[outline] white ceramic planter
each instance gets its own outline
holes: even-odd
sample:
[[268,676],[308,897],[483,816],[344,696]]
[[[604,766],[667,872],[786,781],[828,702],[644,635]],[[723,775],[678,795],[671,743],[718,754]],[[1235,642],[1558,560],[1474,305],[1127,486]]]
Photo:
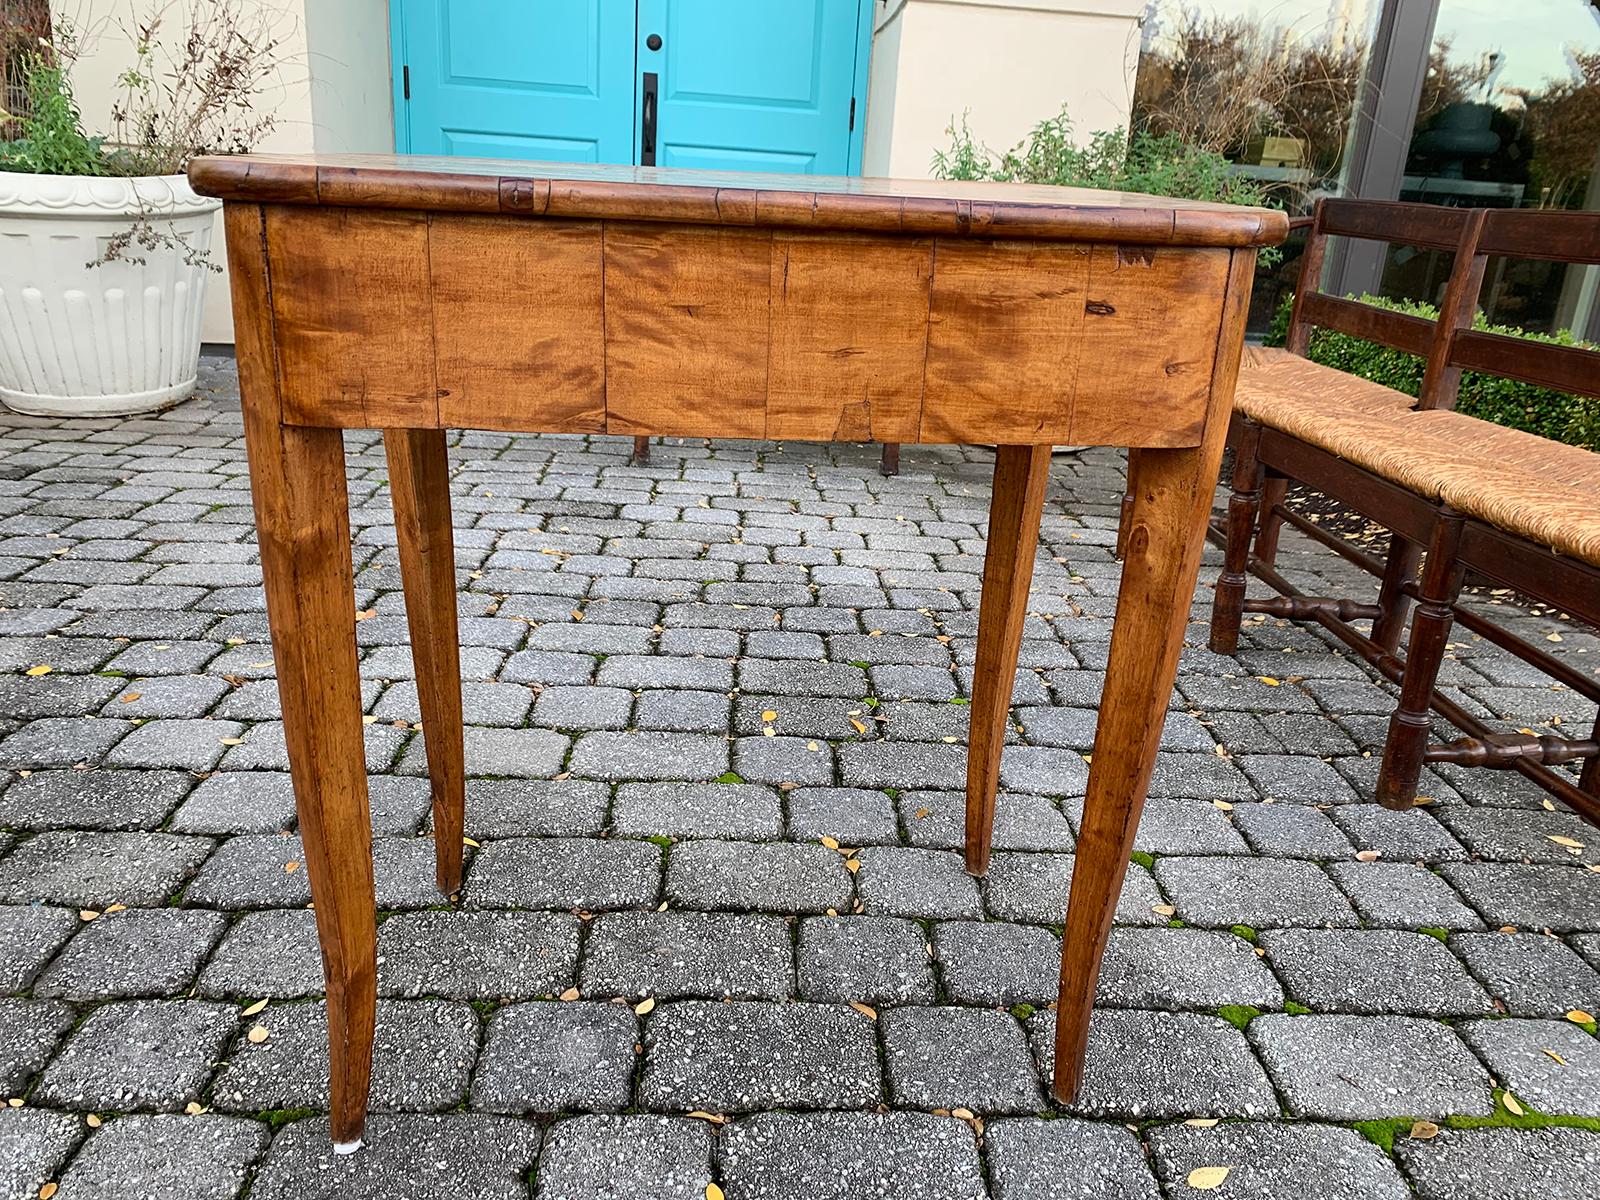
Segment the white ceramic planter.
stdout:
[[201,253],[209,250],[217,200],[196,195],[183,176],[128,178],[59,176],[0,172],[0,402],[21,413],[58,416],[106,416],[152,411],[183,400],[195,387],[206,266],[186,264],[179,249],[130,247],[129,253],[146,261],[142,265],[120,260],[94,266],[111,238],[126,231],[140,215]]

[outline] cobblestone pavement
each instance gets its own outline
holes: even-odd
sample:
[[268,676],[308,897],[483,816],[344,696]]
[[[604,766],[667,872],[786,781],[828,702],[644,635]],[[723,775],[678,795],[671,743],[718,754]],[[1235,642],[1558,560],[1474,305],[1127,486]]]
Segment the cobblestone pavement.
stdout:
[[[0,424],[0,1096],[0,1197],[168,1197],[701,1197],[714,1179],[729,1197],[1190,1197],[1226,1166],[1220,1197],[1591,1197],[1600,1185],[1600,1042],[1568,1010],[1600,1011],[1600,836],[1512,775],[1447,771],[1425,779],[1426,809],[1394,815],[1368,802],[1390,690],[1307,631],[1256,620],[1235,659],[1202,649],[1209,562],[1107,963],[1082,1097],[1070,1112],[1048,1101],[1049,1000],[1118,572],[1110,555],[1121,460],[1107,451],[1057,459],[1005,759],[993,871],[980,883],[960,868],[961,792],[989,456],[983,449],[907,449],[900,478],[880,479],[871,447],[660,443],[650,469],[628,467],[624,440],[465,434],[453,450],[469,768],[467,884],[453,907],[433,891],[424,765],[381,454],[374,435],[349,438],[358,594],[381,912],[379,1029],[370,1152],[334,1162],[328,1154],[320,974],[288,778],[229,365],[207,360],[211,394],[154,420]],[[1463,703],[1526,724],[1585,725],[1594,710],[1499,653],[1461,639],[1445,676]],[[1501,604],[1498,615],[1585,665],[1600,664],[1600,639]],[[1319,589],[1340,565],[1291,539],[1286,573]]]

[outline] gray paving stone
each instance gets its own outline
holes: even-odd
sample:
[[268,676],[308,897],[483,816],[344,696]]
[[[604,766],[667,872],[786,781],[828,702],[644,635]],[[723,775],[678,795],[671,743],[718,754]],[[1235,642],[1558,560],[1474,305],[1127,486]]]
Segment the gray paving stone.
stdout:
[[1571,813],[1523,809],[1459,807],[1441,811],[1441,817],[1478,857],[1500,861],[1547,863],[1600,863],[1600,833]]
[[734,744],[733,770],[746,780],[773,784],[825,786],[834,783],[835,773],[832,748],[827,742],[799,737],[762,737],[737,738]]
[[1489,996],[1441,942],[1424,933],[1393,930],[1331,930],[1283,929],[1262,931],[1259,941],[1292,999],[1320,1012],[1405,1013],[1434,1016],[1473,1016],[1494,1011]]
[[1138,1138],[1128,1130],[1114,1125],[1071,1119],[1004,1118],[990,1123],[985,1131],[985,1150],[994,1200],[1159,1200],[1159,1193]]
[[551,686],[543,689],[534,708],[534,720],[542,725],[575,730],[614,730],[626,728],[634,701],[633,693],[625,688],[580,686],[574,687]]
[[[263,770],[285,772],[289,769],[284,727],[278,720],[255,723],[242,736],[242,744],[230,748],[223,759],[223,769],[230,772]],[[404,772],[420,774],[425,772],[425,760],[422,750],[423,740],[404,730],[381,724],[364,726],[363,735],[366,768],[370,772],[386,771],[409,737],[413,745],[398,768]],[[479,768],[472,758],[475,733],[507,733],[520,731],[478,730],[470,726],[466,733],[469,771]]]
[[1351,785],[1334,767],[1318,759],[1302,755],[1271,755],[1255,754],[1240,757],[1240,765],[1262,796],[1286,802],[1337,805],[1356,802],[1360,797]]
[[[1070,851],[1074,846],[1074,833],[1068,818],[1054,801],[1046,797],[1000,793],[997,798],[991,839],[994,848],[1003,850]],[[961,792],[905,791],[897,800],[903,823],[912,844],[922,848],[961,849],[965,846],[965,795]]]
[[90,717],[44,718],[29,722],[0,740],[0,768],[41,769],[99,763],[106,754],[132,727],[127,721]]
[[472,1086],[471,1101],[473,1108],[505,1113],[556,1112],[575,1109],[616,1110],[630,1105],[639,1022],[627,1006],[582,1002],[534,1002],[502,1008],[489,1022],[486,1044]]
[[848,909],[852,890],[850,876],[840,855],[819,845],[717,841],[683,843],[673,847],[667,861],[666,892],[673,904],[695,909],[722,909],[798,913]]
[[[370,1099],[374,1109],[436,1111],[455,1107],[466,1094],[468,1075],[477,1056],[479,1033],[477,1016],[466,1003],[437,1000],[382,1000],[378,1001]],[[326,1108],[328,1101],[327,1018],[323,1002],[275,1004],[245,1020],[244,1028],[264,1027],[269,1035],[259,1044],[237,1037],[211,1088],[212,1102],[218,1110],[247,1113],[278,1109]]]
[[36,1200],[42,1186],[53,1179],[87,1131],[79,1117],[29,1108],[0,1108],[0,1200]]
[[870,742],[841,745],[838,752],[841,783],[850,787],[915,789],[922,788],[961,788],[965,786],[966,764],[966,748],[958,745],[887,742]]
[[81,918],[73,910],[35,905],[0,906],[0,992],[13,993],[26,991],[36,976],[49,962],[56,952],[79,927]]
[[[210,858],[184,893],[185,903],[223,909],[302,906],[311,903],[311,891],[300,837],[286,834],[238,835],[226,840]],[[435,888],[434,849],[431,839],[383,837],[372,840],[377,907],[389,909],[430,907],[443,900]]]
[[1214,754],[1160,753],[1157,757],[1150,787],[1150,795],[1177,799],[1222,800],[1236,803],[1260,800],[1260,795],[1249,779],[1235,762],[1221,758]]
[[893,804],[885,792],[869,789],[816,787],[794,789],[787,797],[789,839],[800,841],[814,841],[830,836],[845,846],[892,844],[898,842],[898,828]]
[[867,674],[858,667],[835,663],[780,661],[749,659],[738,663],[738,684],[742,691],[783,696],[839,696],[860,699],[868,694]]
[[595,910],[653,905],[659,893],[662,855],[659,846],[644,841],[552,838],[512,838],[486,844],[475,857],[463,891],[464,904],[480,908],[578,908]]
[[1449,945],[1465,962],[1468,968],[1511,1015],[1523,1017],[1560,1016],[1573,1009],[1593,1012],[1600,1008],[1600,974],[1558,938],[1534,933],[1457,933],[1450,936]]
[[888,1112],[884,1113],[764,1113],[733,1124],[725,1134],[718,1159],[728,1194],[744,1200],[789,1200],[794,1196],[813,1200],[855,1200],[859,1197],[894,1197],[909,1200],[982,1200],[986,1192],[970,1128],[956,1119],[921,1113]]
[[1255,852],[1265,855],[1322,860],[1351,858],[1354,850],[1348,838],[1325,813],[1308,806],[1284,803],[1245,803],[1236,805],[1231,814],[1234,826],[1244,835]]
[[634,723],[639,729],[684,732],[717,733],[725,732],[729,725],[732,702],[726,694],[713,691],[695,690],[653,690],[640,693],[634,713]]
[[1292,1116],[1354,1120],[1394,1117],[1488,1116],[1493,1110],[1489,1078],[1452,1029],[1436,1021],[1414,1017],[1268,1014],[1253,1020],[1248,1031]]
[[699,1120],[650,1116],[585,1115],[556,1122],[549,1130],[540,1159],[535,1200],[702,1200],[712,1179],[712,1138],[708,1127]]
[[57,717],[74,717],[97,709],[118,690],[121,681],[100,676],[53,673],[35,677],[20,675],[0,676],[0,711],[16,718]]
[[15,1097],[25,1094],[27,1081],[46,1064],[61,1037],[76,1021],[72,1008],[57,1002],[0,997],[0,1096]]
[[230,1006],[191,1000],[141,1000],[107,1004],[91,1013],[45,1070],[35,1087],[34,1098],[51,1106],[80,1111],[143,1109],[174,1110],[198,1099],[214,1063],[236,1026],[235,1010]]
[[1155,1130],[1149,1135],[1157,1172],[1171,1195],[1187,1197],[1199,1193],[1186,1183],[1190,1173],[1200,1167],[1225,1165],[1231,1168],[1218,1194],[1248,1196],[1255,1200],[1342,1200],[1358,1196],[1366,1200],[1410,1200],[1411,1191],[1391,1161],[1375,1145],[1355,1131],[1332,1125],[1242,1122],[1199,1128],[1174,1123]]
[[967,874],[962,857],[952,852],[895,847],[871,847],[861,851],[857,881],[864,910],[870,914],[935,918],[982,918],[982,907],[977,880]]
[[710,780],[727,771],[729,763],[729,747],[726,739],[712,735],[640,732],[626,733],[590,733],[576,741],[568,767],[575,776],[606,780]]
[[1096,1003],[1110,1007],[1154,1009],[1214,1009],[1228,1004],[1266,1009],[1283,1007],[1284,991],[1248,942],[1232,933],[1194,929],[1128,928],[1113,928],[1101,966]]
[[1396,812],[1375,804],[1350,804],[1334,808],[1331,813],[1332,820],[1341,827],[1359,850],[1376,850],[1389,860],[1435,862],[1467,858],[1467,850],[1425,807]]
[[1572,866],[1469,862],[1442,864],[1440,872],[1491,924],[1547,929],[1559,932],[1600,929],[1600,874]]
[[159,826],[194,784],[193,776],[178,771],[73,771],[47,770],[17,780],[0,797],[0,825],[33,830],[60,828],[119,830],[153,829]]
[[[545,779],[560,772],[567,755],[569,739],[552,731],[540,729],[504,729],[469,726],[465,729],[466,769],[469,775],[499,777],[514,779]],[[398,768],[400,773],[421,775],[427,772],[423,738],[414,738]],[[371,766],[369,752],[369,770],[382,770]]]
[[734,685],[734,665],[724,659],[660,655],[656,656],[612,655],[599,666],[598,684],[627,689],[697,689],[726,694]]
[[[1136,831],[1134,850],[1154,855],[1245,855],[1250,849],[1223,812],[1207,801],[1152,797],[1147,800]],[[1081,828],[1083,804],[1079,801],[1067,801],[1064,807],[1076,833]]]
[[222,935],[225,919],[220,913],[197,910],[163,909],[130,909],[104,915],[85,925],[34,984],[34,996],[83,1000],[157,996],[182,993],[193,980],[201,962]]
[[178,768],[195,772],[207,771],[215,767],[227,749],[226,740],[240,737],[246,729],[244,725],[232,721],[158,719],[146,722],[121,739],[105,759],[109,766],[143,768]]
[[335,1155],[326,1118],[295,1121],[278,1132],[251,1188],[252,1200],[382,1200],[403,1195],[408,1200],[457,1200],[465,1195],[477,1200],[527,1200],[527,1176],[538,1156],[541,1135],[537,1126],[509,1118],[465,1113],[442,1115],[373,1116],[367,1123],[363,1153]]
[[246,999],[298,999],[323,993],[324,977],[313,912],[303,908],[295,909],[276,909],[244,913],[236,920],[212,954],[196,984],[196,993],[202,996]]
[[1178,917],[1188,923],[1210,927],[1228,927],[1239,924],[1260,928],[1287,926],[1353,926],[1358,923],[1355,912],[1318,866],[1298,860],[1240,857],[1158,858],[1154,870],[1157,881],[1176,907]]
[[944,921],[935,927],[934,943],[945,990],[951,1000],[961,1003],[1008,1007],[1018,1003],[1047,1004],[1055,1000],[1060,961],[1060,941],[1048,930],[1035,926],[976,921]]
[[[466,681],[461,686],[465,722],[469,725],[491,727],[515,727],[523,724],[534,699],[529,689],[519,684]],[[389,686],[370,711],[385,721],[404,720],[418,723],[422,718],[416,683],[406,679]],[[544,719],[543,715],[535,715],[539,724],[559,725],[563,722]],[[620,718],[625,722],[632,699],[628,697]],[[540,697],[541,703],[553,692],[560,692],[568,689],[550,688]]]
[[1395,1153],[1422,1200],[1521,1200],[1525,1197],[1580,1197],[1590,1194],[1600,1173],[1600,1131],[1570,1128],[1445,1130],[1432,1140],[1397,1139]]
[[707,784],[624,784],[617,789],[612,818],[613,832],[623,836],[651,836],[731,838],[756,840],[775,839],[782,835],[783,817],[777,794],[772,788],[753,785],[711,783]]
[[1435,928],[1481,930],[1484,922],[1442,878],[1426,868],[1415,864],[1375,862],[1338,862],[1327,865],[1330,875],[1350,899],[1363,919],[1370,924],[1412,929]]
[[885,1012],[880,1019],[885,1047],[884,1056],[892,1098],[898,1104],[922,1108],[965,1108],[984,1113],[1036,1112],[1045,1101],[1023,1029],[1010,1014],[986,1009],[930,1007],[902,1007]]
[[213,774],[201,781],[173,816],[169,828],[176,832],[211,834],[283,832],[294,827],[296,816],[292,784],[287,773],[251,771],[230,771]]
[[[1143,1120],[1173,1117],[1277,1117],[1280,1108],[1273,1089],[1243,1034],[1227,1021],[1211,1015],[1119,1009],[1095,1009],[1090,1026],[1082,1085],[1071,1111],[1079,1115]],[[1054,1012],[1040,1012],[1027,1020],[1029,1038],[1045,1079],[1050,1079],[1054,1064]]]
[[[1064,920],[1075,857],[1071,855],[998,852],[992,856],[990,869],[982,887],[989,915],[1000,920],[1059,925]],[[1115,912],[1115,921],[1120,924],[1166,925],[1168,917],[1153,910],[1165,902],[1149,872],[1133,863],[1125,873],[1123,886]]]
[[466,786],[465,832],[476,839],[527,836],[545,837],[598,834],[605,826],[610,805],[610,788],[604,783],[572,780],[470,779]]
[[851,917],[812,917],[801,921],[797,951],[799,994],[809,1000],[879,1004],[932,1003],[936,992],[930,949],[921,926],[910,920],[887,917],[855,916]]
[[821,1109],[870,1107],[883,1099],[873,1024],[856,1010],[842,1005],[745,1001],[721,1003],[689,1000],[660,1004],[647,1022],[644,1066],[637,1097],[643,1108],[670,1111],[706,1110],[723,1113],[747,1112],[776,1107]]
[[1500,1083],[1526,1105],[1548,1115],[1600,1117],[1600,1041],[1567,1020],[1533,1020],[1511,1019],[1467,1021],[1458,1028],[1463,1040],[1477,1053]]
[[699,997],[779,1000],[789,997],[794,987],[792,934],[788,923],[777,917],[713,913],[631,912],[600,915],[590,925],[582,973],[582,991],[590,997]]
[[153,1200],[234,1200],[252,1164],[266,1148],[271,1136],[266,1125],[255,1121],[217,1115],[132,1114],[111,1121],[92,1133],[62,1179],[58,1195],[67,1200],[103,1200],[136,1196]]
[[230,690],[230,685],[224,680],[207,676],[182,674],[167,676],[145,676],[120,683],[102,709],[102,716],[134,719],[165,718],[198,718],[210,713]]
[[193,875],[212,848],[211,839],[158,833],[78,832],[46,831],[18,847],[0,863],[0,894],[12,902],[39,901],[83,907],[102,907],[108,904],[157,905],[178,891],[186,879]]
[[428,911],[393,914],[378,928],[379,995],[413,998],[435,995],[469,1000],[520,999],[557,995],[573,984],[576,974],[581,924],[574,915],[513,912]]

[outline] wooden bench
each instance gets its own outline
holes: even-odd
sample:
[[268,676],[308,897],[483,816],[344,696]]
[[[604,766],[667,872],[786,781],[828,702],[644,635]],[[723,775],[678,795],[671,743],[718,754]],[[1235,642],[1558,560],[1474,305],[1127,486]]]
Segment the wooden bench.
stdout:
[[[1226,551],[1213,605],[1210,645],[1216,653],[1234,653],[1245,612],[1309,621],[1326,628],[1401,689],[1385,742],[1376,798],[1391,809],[1412,806],[1425,762],[1517,770],[1591,821],[1600,824],[1600,724],[1571,738],[1494,729],[1435,686],[1453,623],[1509,651],[1590,700],[1600,703],[1600,677],[1585,673],[1456,602],[1467,570],[1600,626],[1600,455],[1453,412],[1463,371],[1480,372],[1588,396],[1600,395],[1600,352],[1472,330],[1487,260],[1496,256],[1587,264],[1600,263],[1600,214],[1514,210],[1468,210],[1399,203],[1327,200],[1315,212],[1285,350],[1247,349],[1241,368],[1229,438],[1234,460],[1227,516],[1211,535]],[[1329,236],[1363,238],[1455,253],[1437,322],[1322,293],[1317,287]],[[1276,569],[1277,532],[1284,521],[1381,579],[1376,600],[1306,596]],[[1314,326],[1339,331],[1420,356],[1427,365],[1418,399],[1305,359]],[[1382,561],[1319,527],[1283,502],[1290,481],[1319,492],[1391,531]],[[1427,744],[1435,712],[1467,735],[1447,744]],[[1247,575],[1256,576],[1280,594],[1259,599],[1246,598]],[[1582,761],[1577,783],[1558,765]],[[1408,645],[1400,651],[1412,603]],[[1372,622],[1363,634],[1353,622]]]

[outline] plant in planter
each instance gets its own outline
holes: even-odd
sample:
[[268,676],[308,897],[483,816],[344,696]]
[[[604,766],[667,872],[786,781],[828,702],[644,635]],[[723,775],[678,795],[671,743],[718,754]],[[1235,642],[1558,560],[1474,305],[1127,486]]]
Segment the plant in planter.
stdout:
[[1,114],[15,140],[0,142],[0,402],[18,412],[59,416],[107,416],[152,411],[185,399],[195,387],[206,276],[219,269],[209,257],[217,201],[194,194],[183,175],[190,157],[245,150],[271,127],[272,115],[254,112],[251,99],[282,63],[265,16],[242,16],[240,0],[190,0],[174,39],[163,37],[161,15],[131,31],[132,65],[118,77],[120,91],[107,138],[87,134],[70,85],[76,46],[68,30],[30,54],[24,68],[27,100],[21,115]]

